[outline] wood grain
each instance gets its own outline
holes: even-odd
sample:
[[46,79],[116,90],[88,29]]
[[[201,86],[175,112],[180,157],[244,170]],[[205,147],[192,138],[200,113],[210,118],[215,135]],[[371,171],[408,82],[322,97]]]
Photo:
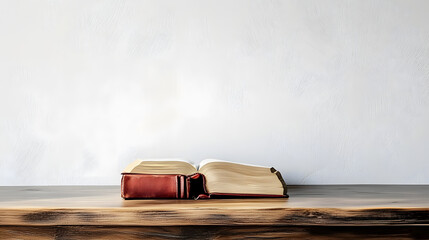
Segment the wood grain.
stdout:
[[407,225],[414,224],[429,225],[429,186],[293,186],[289,188],[290,199],[221,199],[199,200],[121,200],[118,186],[93,187],[89,186],[59,186],[57,187],[0,187],[0,226],[55,226],[62,225],[73,226],[205,226],[203,225],[234,226],[257,225],[262,226],[313,226],[342,225],[346,226],[369,225]]
[[33,240],[46,239],[115,239],[113,240],[122,239],[241,239],[245,238],[260,239],[349,239],[384,239],[388,238],[399,239],[427,239],[429,230],[428,226],[376,227],[319,227],[321,226],[301,227],[239,226],[197,226],[175,227],[125,227],[85,226],[58,226],[36,227],[8,226],[6,227],[0,227],[0,239],[29,239]]

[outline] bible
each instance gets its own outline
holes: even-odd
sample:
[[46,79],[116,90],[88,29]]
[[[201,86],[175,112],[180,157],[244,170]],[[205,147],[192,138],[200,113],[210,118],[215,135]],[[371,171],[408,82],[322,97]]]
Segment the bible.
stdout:
[[125,199],[145,199],[149,198],[184,199],[219,198],[244,197],[288,197],[286,184],[279,171],[273,168],[236,163],[213,159],[207,159],[202,161],[198,168],[191,164],[183,160],[177,159],[150,159],[146,160],[137,160],[127,166],[122,173],[121,186],[121,197]]

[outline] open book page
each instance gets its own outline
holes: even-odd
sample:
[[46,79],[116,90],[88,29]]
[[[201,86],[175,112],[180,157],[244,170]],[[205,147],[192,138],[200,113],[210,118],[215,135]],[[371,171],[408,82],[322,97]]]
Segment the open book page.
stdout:
[[205,160],[201,161],[198,167],[198,169],[200,169],[205,165],[209,163],[216,162],[221,162],[238,164],[247,166],[251,166],[258,167],[267,168],[267,167],[259,165],[249,164],[245,164],[234,162],[224,160],[214,159],[203,159]]
[[199,170],[206,178],[206,186],[209,193],[238,194],[254,194],[277,195],[283,195],[284,191],[284,188],[282,183],[277,175],[271,171],[271,168],[258,166],[233,163],[225,161],[213,160],[202,161]]
[[180,159],[146,159],[142,160],[138,159],[132,163],[127,166],[122,173],[129,173],[152,174],[169,174],[190,175],[196,173],[197,169],[191,164],[184,160]]

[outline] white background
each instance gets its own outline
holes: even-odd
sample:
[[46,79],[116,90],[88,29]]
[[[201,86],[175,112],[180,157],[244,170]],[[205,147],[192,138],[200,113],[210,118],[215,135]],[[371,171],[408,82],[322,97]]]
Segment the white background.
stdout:
[[276,167],[290,184],[411,183],[429,183],[429,1],[385,0],[326,1],[182,0],[115,1],[111,0],[0,0],[0,185],[113,184],[119,184],[121,169],[137,158],[155,158],[178,157],[197,163],[206,157]]

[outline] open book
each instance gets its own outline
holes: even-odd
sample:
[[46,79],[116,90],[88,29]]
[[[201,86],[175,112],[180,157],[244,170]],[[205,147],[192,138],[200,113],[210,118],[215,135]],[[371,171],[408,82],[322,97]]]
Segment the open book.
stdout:
[[280,173],[273,168],[259,166],[234,163],[220,160],[210,159],[203,160],[200,164],[198,168],[183,160],[177,159],[160,159],[156,160],[137,160],[127,166],[122,173],[121,188],[121,194],[124,199],[143,198],[179,198],[183,199],[192,198],[235,197],[288,197],[285,183]]

